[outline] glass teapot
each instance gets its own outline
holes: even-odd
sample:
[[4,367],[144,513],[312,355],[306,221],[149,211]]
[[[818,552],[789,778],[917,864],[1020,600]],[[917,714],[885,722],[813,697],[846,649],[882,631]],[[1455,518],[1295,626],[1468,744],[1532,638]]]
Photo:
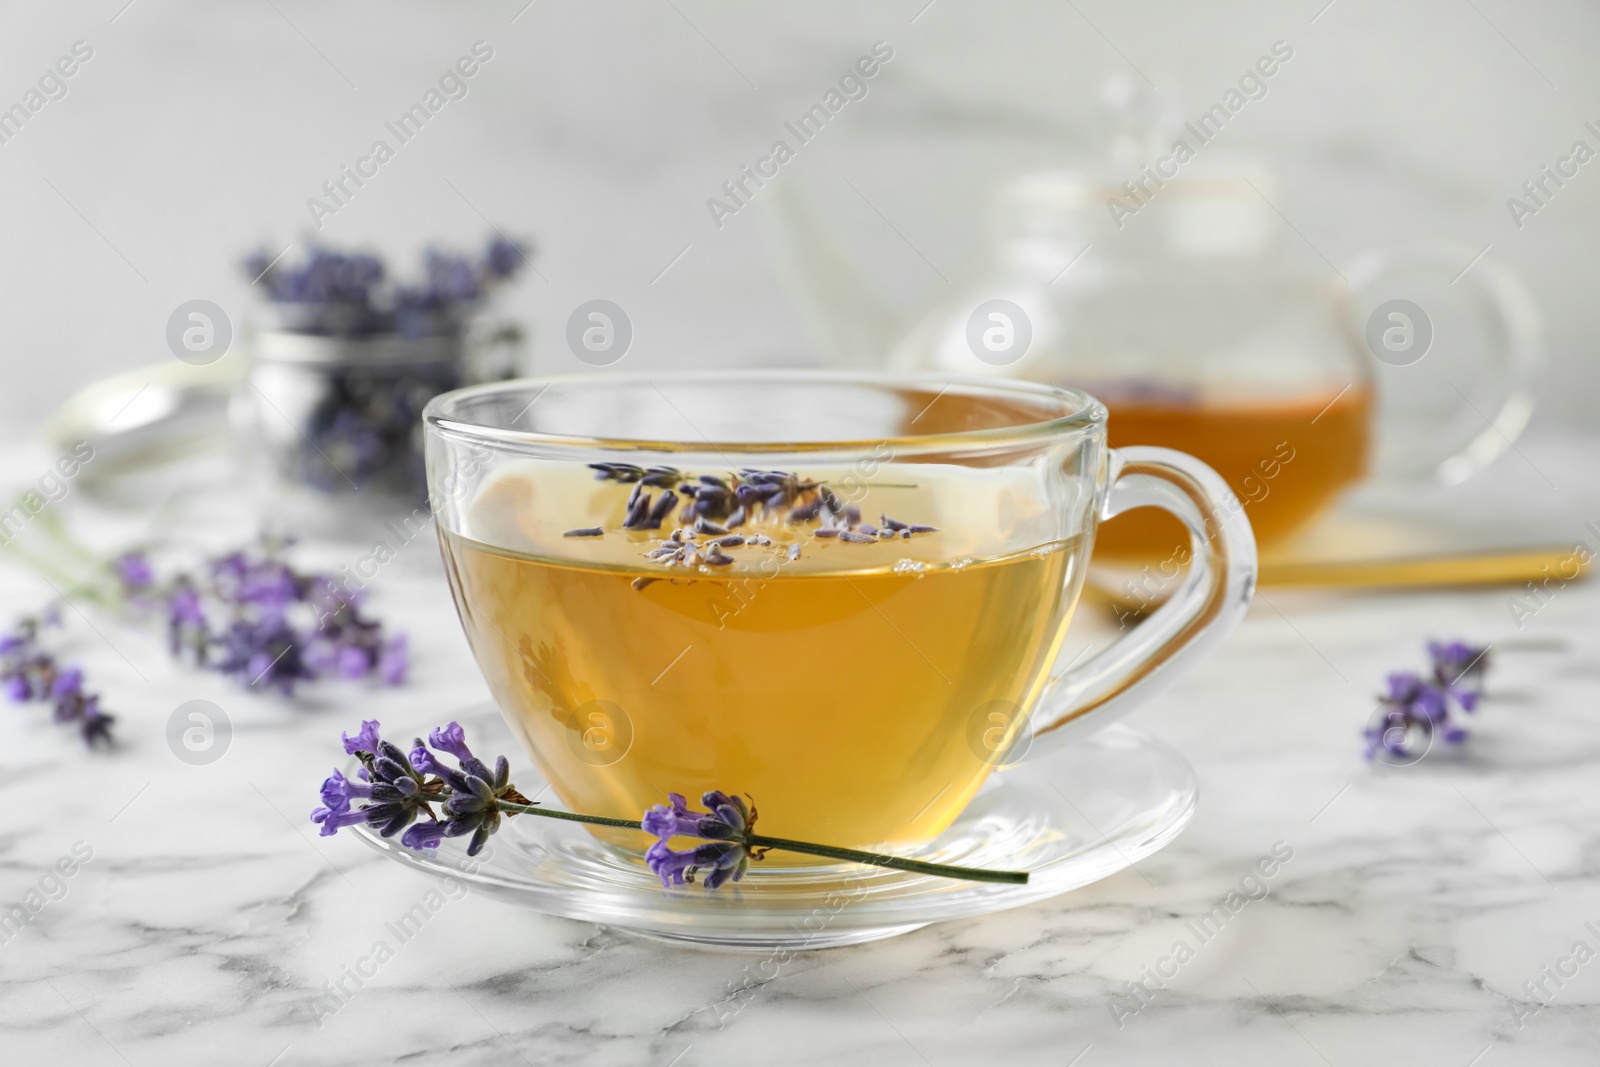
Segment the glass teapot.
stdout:
[[[988,243],[980,258],[908,326],[869,299],[791,190],[777,205],[789,231],[791,260],[801,269],[808,302],[835,352],[851,363],[879,350],[893,369],[1006,375],[1082,388],[1107,402],[1113,445],[1166,445],[1201,457],[1221,473],[1245,503],[1262,546],[1285,540],[1369,471],[1384,483],[1460,482],[1508,448],[1528,420],[1539,357],[1538,311],[1518,279],[1485,255],[1444,244],[1365,253],[1341,270],[1318,254],[1280,211],[1279,183],[1265,164],[1213,154],[1179,166],[1168,156],[1138,170],[1119,167],[1027,174],[1002,186],[994,202]],[[1103,556],[1147,557],[1178,537],[1147,512],[1124,516],[1102,542]]]

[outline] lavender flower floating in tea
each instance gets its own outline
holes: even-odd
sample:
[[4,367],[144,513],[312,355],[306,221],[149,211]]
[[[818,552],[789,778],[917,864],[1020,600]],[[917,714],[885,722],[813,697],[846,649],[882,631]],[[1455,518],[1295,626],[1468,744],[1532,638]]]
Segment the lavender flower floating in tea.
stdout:
[[[573,813],[541,807],[521,794],[510,782],[507,757],[497,756],[492,768],[468,748],[462,727],[455,722],[433,729],[426,744],[418,737],[408,752],[381,737],[378,720],[366,720],[355,737],[341,735],[345,751],[362,764],[352,780],[336,769],[321,785],[322,804],[309,816],[325,837],[350,826],[371,825],[384,838],[403,832],[401,843],[410,849],[435,849],[447,838],[469,837],[467,854],[477,856],[500,826],[503,816],[530,815],[600,826],[639,830],[656,838],[644,858],[665,888],[693,882],[702,870],[707,891],[741,880],[751,864],[776,849],[941,877],[1010,884],[1027,884],[1029,873],[968,868],[756,834],[757,813],[754,803],[722,791],[707,792],[701,799],[709,811],[693,811],[681,794],[669,794],[670,805],[654,805],[638,820]],[[671,840],[692,837],[704,842],[689,849],[672,849]],[[441,760],[441,752],[456,760],[454,769]]]
[[[745,546],[770,548],[775,542],[768,533],[735,533],[748,525],[808,527],[811,538],[836,539],[843,543],[868,544],[937,532],[932,525],[907,523],[882,514],[879,526],[863,521],[859,505],[844,500],[826,484],[783,471],[742,470],[725,477],[711,474],[691,475],[666,466],[641,467],[623,463],[601,462],[588,465],[597,472],[596,479],[633,485],[622,524],[623,530],[657,530],[670,518],[682,498],[676,521],[682,523],[646,555],[666,567],[725,567],[734,562],[725,550]],[[600,537],[605,533],[603,526],[566,530],[565,537]],[[784,551],[789,560],[800,558],[800,544],[792,541]],[[642,589],[650,580],[642,578],[635,586]],[[661,490],[657,497],[647,490],[652,487]]]

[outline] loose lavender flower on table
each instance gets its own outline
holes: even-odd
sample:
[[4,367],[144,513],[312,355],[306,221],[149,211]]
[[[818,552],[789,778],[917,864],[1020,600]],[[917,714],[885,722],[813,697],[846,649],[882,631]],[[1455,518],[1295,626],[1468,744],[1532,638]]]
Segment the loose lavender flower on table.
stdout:
[[19,620],[10,633],[0,636],[0,684],[13,702],[48,701],[52,704],[52,717],[56,722],[76,726],[86,745],[92,748],[96,743],[112,744],[110,729],[114,717],[99,708],[99,696],[85,691],[83,671],[80,667],[60,664],[54,655],[40,646],[40,628],[54,624],[54,615],[42,619],[30,616]]
[[1448,691],[1466,711],[1473,711],[1481,697],[1485,676],[1490,663],[1489,648],[1474,646],[1459,640],[1446,642],[1428,641],[1428,650],[1433,666],[1433,676],[1436,683]]
[[[369,825],[383,838],[402,833],[401,844],[412,849],[437,849],[445,838],[469,836],[468,855],[478,855],[506,816],[528,815],[643,832],[657,838],[645,854],[645,863],[667,888],[692,882],[703,869],[707,891],[741,879],[751,863],[778,849],[925,874],[978,881],[1025,884],[1028,873],[959,867],[755,834],[756,808],[741,797],[720,791],[706,792],[701,799],[709,811],[693,811],[680,794],[669,794],[671,805],[653,805],[639,821],[552,810],[530,801],[509,782],[509,762],[499,755],[492,769],[468,747],[462,727],[454,722],[432,730],[426,743],[418,737],[407,752],[381,737],[379,721],[367,720],[355,736],[342,735],[344,750],[362,764],[354,781],[336,769],[321,785],[321,804],[309,815],[325,837],[352,826]],[[672,849],[669,842],[679,837],[700,838],[704,843],[685,850]],[[440,755],[455,760],[453,769]]]
[[159,582],[146,553],[129,552],[117,559],[112,570],[127,602],[143,613],[162,612],[172,654],[232,677],[251,687],[275,688],[289,695],[298,683],[323,678],[374,678],[390,686],[404,683],[409,665],[409,647],[405,634],[386,634],[381,623],[363,614],[360,594],[328,575],[300,572],[282,558],[288,543],[265,537],[258,548],[237,550],[208,560],[202,567]]
[[1451,745],[1461,744],[1469,733],[1451,719],[1452,708],[1467,713],[1475,712],[1482,696],[1483,680],[1488,664],[1488,649],[1458,641],[1427,643],[1432,669],[1427,676],[1414,672],[1398,672],[1388,675],[1386,692],[1381,696],[1378,712],[1364,731],[1365,757],[1412,763],[1426,754],[1436,736]]

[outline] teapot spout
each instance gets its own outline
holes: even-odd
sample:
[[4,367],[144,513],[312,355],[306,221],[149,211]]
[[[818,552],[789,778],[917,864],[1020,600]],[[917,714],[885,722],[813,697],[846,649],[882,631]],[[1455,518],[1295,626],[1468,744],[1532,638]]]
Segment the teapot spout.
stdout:
[[792,181],[779,181],[765,200],[775,222],[782,281],[806,318],[830,364],[861,369],[882,368],[893,345],[906,333],[910,323],[867,278],[841,240],[831,231]]

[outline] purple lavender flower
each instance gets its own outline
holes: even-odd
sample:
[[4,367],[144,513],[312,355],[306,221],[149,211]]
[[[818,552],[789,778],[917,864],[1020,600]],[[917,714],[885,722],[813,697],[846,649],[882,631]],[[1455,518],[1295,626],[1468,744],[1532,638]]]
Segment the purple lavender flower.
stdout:
[[1380,699],[1380,707],[1364,732],[1366,757],[1392,763],[1412,764],[1427,754],[1436,735],[1449,744],[1460,744],[1469,733],[1450,719],[1452,707],[1472,713],[1482,696],[1484,676],[1488,665],[1488,647],[1477,647],[1458,640],[1447,642],[1429,641],[1427,646],[1433,669],[1427,677],[1413,672],[1399,672],[1387,676],[1387,691]]
[[[708,890],[718,888],[727,881],[740,881],[747,869],[753,853],[745,841],[753,829],[758,814],[743,798],[720,791],[709,791],[701,797],[708,811],[698,812],[688,808],[685,798],[675,793],[669,793],[670,805],[656,805],[646,811],[640,827],[659,838],[646,853],[646,864],[662,881],[664,887],[693,883],[696,872],[706,870],[705,885]],[[673,850],[668,843],[673,837],[698,837],[707,842],[687,850]]]
[[99,709],[99,696],[87,697],[81,706],[79,714],[79,732],[86,745],[92,748],[97,741],[110,745],[111,741],[110,728],[115,718]]
[[477,259],[433,249],[425,251],[421,283],[401,286],[390,285],[382,259],[370,254],[342,252],[314,245],[303,262],[283,261],[262,250],[247,255],[242,264],[247,278],[262,285],[287,327],[298,332],[333,336],[364,337],[393,332],[408,336],[432,335],[457,327],[478,307],[487,291],[513,277],[528,258],[518,243],[496,235]]
[[1464,711],[1474,712],[1482,694],[1485,675],[1489,665],[1489,647],[1476,647],[1459,640],[1447,642],[1428,641],[1428,650],[1433,666],[1433,673],[1435,681],[1452,695]]
[[[939,876],[1012,884],[1027,884],[1029,873],[953,866],[829,845],[763,837],[754,833],[757,811],[741,797],[714,790],[702,795],[707,812],[694,811],[680,794],[670,793],[671,806],[658,805],[647,811],[641,821],[540,808],[509,783],[509,764],[504,756],[497,757],[492,772],[466,746],[463,732],[456,722],[435,729],[430,735],[434,745],[457,757],[461,769],[449,770],[419,738],[408,755],[389,742],[377,741],[377,752],[355,746],[377,736],[378,722],[368,721],[356,739],[344,738],[347,752],[353,750],[363,764],[365,788],[336,772],[322,784],[323,804],[310,813],[325,837],[346,826],[371,825],[386,837],[405,829],[400,842],[411,849],[439,848],[445,838],[471,835],[467,854],[478,855],[505,816],[532,815],[620,829],[642,829],[659,837],[646,853],[646,862],[665,887],[690,883],[703,870],[708,891],[742,878],[752,860],[759,860],[773,848]],[[669,844],[673,836],[701,837],[703,842],[689,849],[675,850]],[[355,808],[354,800],[367,799],[366,807]],[[431,806],[440,803],[443,816]]]
[[113,566],[120,581],[130,590],[137,590],[150,586],[154,580],[154,573],[147,556],[141,551],[134,550],[123,554],[113,561]]
[[[489,779],[469,773],[460,776],[465,788],[456,787],[450,798],[444,804],[445,811],[450,817],[445,826],[444,834],[451,837],[473,835],[467,849],[469,855],[477,855],[500,825],[501,815],[498,801],[514,791],[509,782],[509,762],[502,756],[497,759],[493,777]],[[524,797],[520,802],[527,803]]]
[[[380,623],[361,614],[359,594],[344,588],[330,575],[298,572],[276,554],[289,542],[264,536],[260,551],[237,550],[207,561],[197,577],[181,573],[168,582],[139,587],[157,593],[140,599],[164,601],[171,653],[232,676],[245,684],[291,694],[300,682],[326,677],[373,678],[392,685],[403,684],[409,663],[404,635],[387,635]],[[134,588],[119,571],[125,593],[135,607]]]
[[362,724],[358,734],[353,738],[346,733],[341,735],[344,748],[347,754],[354,755],[364,752],[374,755],[377,751],[380,743],[379,730],[380,725],[378,720],[365,720]]
[[412,825],[402,836],[402,844],[412,849],[438,848],[446,834],[446,824],[431,819]]
[[75,725],[89,748],[98,742],[110,745],[112,738],[109,730],[115,718],[99,708],[99,696],[85,692],[83,670],[76,666],[62,666],[51,653],[39,645],[40,626],[56,624],[60,620],[52,615],[45,618],[26,617],[18,622],[13,632],[0,639],[0,682],[7,697],[17,703],[48,699],[51,703],[52,719],[58,723]]
[[372,795],[372,785],[366,782],[349,780],[337,769],[324,782],[321,789],[321,795],[325,806],[336,812],[349,811],[353,799],[370,799]]
[[312,811],[310,818],[312,822],[320,825],[319,836],[332,836],[340,829],[363,824],[367,821],[366,809],[337,811],[327,807],[318,807]]
[[335,671],[341,678],[356,679],[363,677],[369,672],[371,665],[368,653],[360,647],[346,646],[337,650],[335,657]]
[[410,668],[409,642],[406,634],[398,634],[386,641],[378,656],[377,673],[384,684],[392,686],[404,685]]
[[[468,855],[477,855],[498,828],[502,819],[501,802],[522,805],[530,803],[509,781],[509,762],[498,756],[492,770],[470,752],[458,722],[434,729],[430,736],[435,747],[459,760],[460,769],[450,769],[418,738],[409,753],[379,738],[379,722],[369,719],[354,738],[343,734],[344,749],[361,759],[367,782],[353,782],[338,771],[322,782],[323,805],[313,810],[311,819],[320,825],[322,835],[330,835],[343,827],[367,823],[387,837],[409,827],[401,842],[412,848],[436,848],[445,837],[470,836]],[[353,808],[356,800],[368,801],[364,808]],[[443,812],[436,813],[433,804],[440,803]]]
[[193,647],[197,658],[203,662],[206,640],[207,621],[201,605],[199,593],[186,577],[180,577],[166,599],[170,652],[177,657],[185,646]]
[[428,797],[424,790],[424,776],[412,766],[406,754],[391,742],[380,742],[376,756],[372,763],[371,803],[364,809],[367,823],[376,827],[382,836],[389,837],[409,825],[422,814],[432,812],[425,807]]
[[419,738],[414,740],[413,747],[409,754],[413,766],[423,773],[442,777],[451,773],[450,769],[438,760],[434,754]]
[[51,697],[59,702],[69,699],[81,693],[83,681],[83,670],[76,666],[66,668],[56,674],[51,684],[50,691]]
[[476,758],[466,744],[464,730],[457,721],[452,721],[444,726],[437,727],[429,734],[429,742],[433,747],[448,753],[463,763]]
[[484,254],[483,268],[486,273],[497,278],[508,278],[514,275],[528,258],[521,245],[503,236],[497,235],[490,242]]
[[1378,715],[1365,731],[1365,756],[1369,759],[1381,757],[1384,762],[1407,764],[1416,762],[1428,753],[1436,733],[1448,743],[1455,744],[1466,739],[1466,731],[1451,723],[1448,716],[1448,702],[1443,688],[1412,672],[1399,672],[1388,675],[1388,692],[1381,697]]

